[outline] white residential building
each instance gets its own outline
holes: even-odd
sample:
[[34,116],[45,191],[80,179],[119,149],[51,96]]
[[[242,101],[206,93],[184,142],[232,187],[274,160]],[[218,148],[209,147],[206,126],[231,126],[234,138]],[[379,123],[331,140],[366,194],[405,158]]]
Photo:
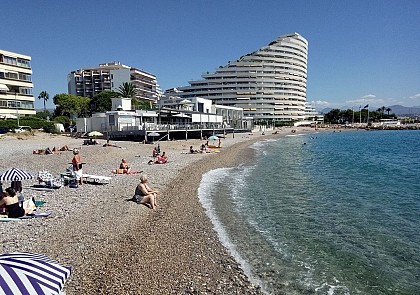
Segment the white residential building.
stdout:
[[17,117],[36,114],[34,107],[34,103],[35,99],[33,95],[32,71],[31,64],[31,57],[26,55],[11,52],[0,49],[0,117]]
[[200,97],[212,100],[214,104],[243,108],[245,116],[254,118],[254,120],[280,121],[301,120],[305,119],[308,44],[307,40],[297,33],[281,36],[267,45],[234,61],[230,61],[227,65],[221,66],[213,73],[208,72],[202,75],[203,79],[189,82],[190,86],[179,87],[165,91],[166,95],[175,95],[185,99],[190,99],[194,97]]
[[93,97],[95,95],[105,90],[118,92],[119,87],[126,82],[131,82],[136,90],[136,98],[146,101],[156,102],[157,97],[162,93],[157,83],[156,76],[145,71],[116,62],[101,64],[97,67],[82,69],[74,71],[68,74],[68,93],[75,96]]

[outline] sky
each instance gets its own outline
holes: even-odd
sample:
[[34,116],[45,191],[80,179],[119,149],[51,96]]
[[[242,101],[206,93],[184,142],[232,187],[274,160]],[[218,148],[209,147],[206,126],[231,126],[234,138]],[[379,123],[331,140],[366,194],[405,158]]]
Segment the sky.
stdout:
[[155,74],[162,90],[189,85],[188,81],[199,80],[204,72],[214,72],[218,67],[267,45],[281,35],[297,32],[309,41],[308,55],[307,101],[320,110],[326,108],[350,108],[368,104],[372,107],[390,106],[398,104],[409,107],[420,106],[420,0],[414,0],[313,0],[296,0],[292,1],[274,0],[212,0],[157,0],[153,1],[135,0],[116,1],[104,0],[75,0],[69,1],[43,0],[2,0],[0,11],[1,29],[0,49],[32,56],[35,108],[43,108],[43,101],[37,98],[41,91],[48,91],[50,98],[46,107],[53,108],[52,98],[57,94],[67,93],[67,74],[74,70],[96,66],[102,63],[116,61]]

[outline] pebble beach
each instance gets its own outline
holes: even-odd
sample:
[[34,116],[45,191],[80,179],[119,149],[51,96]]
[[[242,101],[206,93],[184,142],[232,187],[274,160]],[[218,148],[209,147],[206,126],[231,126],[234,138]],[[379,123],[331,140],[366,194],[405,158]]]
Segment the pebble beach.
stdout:
[[[160,147],[169,157],[169,163],[148,165],[154,145],[124,141],[112,142],[120,147],[102,147],[105,141],[99,139],[99,145],[85,146],[82,139],[61,135],[51,135],[45,134],[0,136],[1,171],[14,167],[28,171],[36,175],[38,171],[47,170],[56,177],[65,172],[73,156],[70,150],[47,155],[32,154],[32,150],[66,146],[70,148],[79,148],[83,163],[83,173],[113,177],[109,184],[86,183],[76,188],[63,187],[51,190],[40,189],[36,180],[23,181],[23,194],[26,199],[33,198],[46,202],[37,212],[53,212],[49,217],[7,222],[0,222],[0,238],[2,254],[16,251],[41,253],[64,265],[72,267],[72,273],[64,288],[66,295],[75,294],[263,294],[262,290],[252,283],[229,253],[220,243],[211,223],[197,197],[197,191],[203,173],[216,168],[235,166],[245,158],[252,159],[253,151],[247,147],[256,141],[289,134],[291,129],[284,129],[276,134],[262,135],[258,133],[228,135],[223,141],[218,153],[188,154],[190,145],[198,149],[203,141],[196,139],[161,142]],[[122,158],[126,158],[134,171],[141,171],[148,176],[150,185],[160,191],[157,211],[130,201],[141,174],[113,174],[112,170],[117,168]],[[3,189],[10,185],[4,181]]]

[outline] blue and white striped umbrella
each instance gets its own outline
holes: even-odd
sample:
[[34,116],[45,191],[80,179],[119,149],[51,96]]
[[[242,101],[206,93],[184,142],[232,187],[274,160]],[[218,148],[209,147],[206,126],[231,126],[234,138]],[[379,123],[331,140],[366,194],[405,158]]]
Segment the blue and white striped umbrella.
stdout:
[[47,295],[60,294],[66,280],[70,276],[71,268],[63,266],[45,256],[40,254],[30,253],[15,252],[13,253],[0,255],[0,294],[10,294],[19,295],[23,294],[34,295]]
[[34,178],[34,176],[28,172],[25,171],[17,168],[11,168],[7,170],[0,175],[0,181],[19,181],[23,180],[32,179]]

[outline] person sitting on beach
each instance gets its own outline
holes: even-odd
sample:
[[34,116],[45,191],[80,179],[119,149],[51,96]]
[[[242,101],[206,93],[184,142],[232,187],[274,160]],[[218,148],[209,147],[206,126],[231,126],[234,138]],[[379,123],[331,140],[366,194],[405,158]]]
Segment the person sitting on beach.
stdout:
[[154,147],[153,151],[152,152],[152,156],[155,158],[160,155],[159,154],[157,147]]
[[122,169],[123,171],[123,173],[129,173],[131,170],[131,166],[130,168],[126,160],[127,159],[122,159],[122,161],[121,161],[119,169]]
[[164,151],[162,154],[163,155],[159,155],[156,160],[155,163],[158,164],[164,164],[168,162],[168,157]]
[[11,189],[12,187],[15,191],[18,197],[19,202],[22,207],[24,201],[24,197],[22,193],[23,188],[22,184],[23,183],[19,180],[15,181],[12,181],[11,184]]
[[201,153],[210,153],[211,151],[206,144],[203,143],[200,148]]
[[9,188],[8,187],[4,193],[3,191],[0,201],[0,205],[5,205],[7,214],[9,218],[18,218],[23,216],[26,214],[31,214],[33,210],[31,209],[26,210],[20,206],[17,194],[14,188],[10,187]]
[[140,176],[140,183],[136,186],[135,193],[134,197],[133,198],[137,203],[146,205],[150,205],[152,209],[156,209],[157,205],[157,194],[159,194],[159,191],[152,189],[148,184],[147,176],[143,174],[143,175]]
[[191,147],[190,145],[190,152],[189,150],[190,154],[196,154],[200,152],[198,150],[194,150],[192,145]]
[[73,150],[73,156],[74,154],[72,161],[73,172],[76,178],[76,181],[80,183],[81,186],[83,184],[83,180],[82,163],[78,148]]

